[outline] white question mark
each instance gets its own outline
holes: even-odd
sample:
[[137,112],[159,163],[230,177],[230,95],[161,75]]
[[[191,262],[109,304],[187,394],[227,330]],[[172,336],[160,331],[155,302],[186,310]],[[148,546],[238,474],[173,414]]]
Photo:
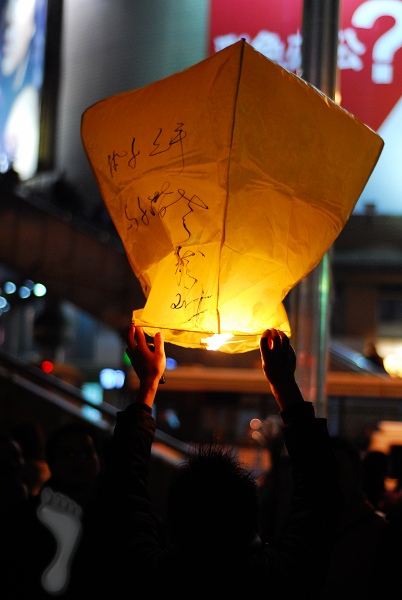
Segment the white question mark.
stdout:
[[372,27],[377,19],[381,16],[389,15],[395,19],[395,25],[388,31],[381,36],[373,46],[372,82],[377,83],[381,83],[385,84],[392,83],[393,79],[393,71],[392,60],[395,53],[402,45],[402,2],[399,0],[369,0],[359,6],[353,14],[351,24],[357,27],[368,28]]

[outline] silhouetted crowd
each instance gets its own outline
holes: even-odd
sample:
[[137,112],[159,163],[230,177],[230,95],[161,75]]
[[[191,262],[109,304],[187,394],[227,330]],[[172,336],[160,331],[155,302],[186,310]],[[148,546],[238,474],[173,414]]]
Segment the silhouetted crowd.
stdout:
[[5,426],[0,437],[1,568],[1,596],[5,600],[58,597],[158,598],[164,596],[191,598],[256,597],[323,600],[388,597],[399,583],[398,570],[402,557],[402,488],[395,455],[392,469],[388,454],[362,449],[349,440],[329,435],[326,419],[316,417],[313,404],[304,400],[295,379],[296,357],[286,335],[275,329],[265,330],[260,343],[262,369],[278,406],[281,427],[267,443],[271,456],[271,466],[259,481],[238,459],[235,453],[215,443],[201,444],[170,473],[169,484],[161,480],[160,491],[166,509],[156,512],[148,481],[152,460],[152,447],[156,424],[152,408],[166,364],[163,337],[157,332],[151,349],[141,328],[132,326],[127,339],[127,353],[140,381],[135,398],[125,409],[117,413],[114,435],[100,432],[88,423],[75,419],[44,436],[39,424],[18,423]]

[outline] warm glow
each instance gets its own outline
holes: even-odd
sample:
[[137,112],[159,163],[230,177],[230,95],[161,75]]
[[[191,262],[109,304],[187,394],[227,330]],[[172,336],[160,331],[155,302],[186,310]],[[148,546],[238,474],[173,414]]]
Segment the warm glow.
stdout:
[[384,368],[391,377],[402,377],[402,343],[400,339],[390,339],[385,338],[378,340],[376,347],[378,352],[383,359]]
[[207,338],[200,339],[202,343],[207,345],[206,350],[217,350],[230,339],[233,337],[233,334],[227,333],[222,334],[215,334]]
[[[312,86],[258,52],[242,39],[190,67],[139,89],[122,92],[91,105],[82,115],[81,132],[84,147],[109,213],[122,240],[129,261],[146,297],[146,305],[133,311],[135,322],[150,336],[162,330],[165,342],[189,348],[207,348],[229,353],[240,353],[258,349],[261,335],[266,328],[277,328],[290,335],[290,326],[283,301],[289,291],[319,263],[347,221],[382,151],[383,139]],[[233,333],[233,339],[218,337],[208,337],[221,332]]]
[[395,352],[386,356],[384,359],[384,367],[387,372],[393,377],[402,377],[402,351],[400,350],[399,352]]
[[258,431],[253,431],[251,435],[252,439],[257,442],[259,443],[263,443],[264,439],[262,433]]

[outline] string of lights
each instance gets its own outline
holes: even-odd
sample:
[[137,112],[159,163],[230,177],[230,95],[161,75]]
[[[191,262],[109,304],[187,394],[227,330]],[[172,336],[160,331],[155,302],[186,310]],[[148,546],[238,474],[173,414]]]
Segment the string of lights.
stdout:
[[15,282],[11,280],[7,280],[0,284],[0,317],[5,313],[9,312],[15,302],[32,298],[40,298],[46,295],[47,291],[46,287],[42,283],[33,281],[28,278],[21,283]]

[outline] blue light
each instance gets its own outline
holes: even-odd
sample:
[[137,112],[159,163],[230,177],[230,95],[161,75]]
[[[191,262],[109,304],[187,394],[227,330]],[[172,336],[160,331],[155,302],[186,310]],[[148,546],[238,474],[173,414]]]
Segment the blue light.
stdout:
[[16,284],[10,281],[6,281],[4,285],[4,292],[8,294],[12,294],[15,293],[16,289]]
[[31,290],[27,287],[25,286],[21,286],[19,290],[19,294],[20,298],[24,299],[28,298],[31,294]]
[[116,387],[116,374],[114,369],[108,368],[104,368],[106,369],[101,370],[99,377],[100,383],[103,388],[108,390],[113,389]]
[[4,309],[5,308],[7,304],[7,300],[2,296],[0,296],[0,309]]
[[110,368],[104,368],[100,373],[99,378],[101,386],[105,389],[118,389],[123,387],[125,379],[125,375],[123,371],[119,370],[115,370]]
[[32,291],[35,285],[33,281],[29,279],[28,279],[24,282],[24,286],[25,286],[30,290]]
[[176,413],[173,409],[167,409],[165,412],[165,417],[168,424],[172,429],[178,429],[181,425],[178,417]]
[[116,370],[115,372],[116,378],[115,387],[118,389],[122,388],[124,384],[125,380],[125,374],[124,372],[120,370]]
[[103,401],[103,391],[102,387],[99,383],[95,382],[86,382],[82,385],[81,390],[82,394],[87,401],[94,405],[101,405]]
[[172,358],[166,358],[166,370],[173,370],[177,368],[178,364],[176,360]]
[[95,408],[88,406],[84,406],[81,408],[81,412],[85,418],[93,422],[97,422],[102,420],[102,413],[98,410]]

